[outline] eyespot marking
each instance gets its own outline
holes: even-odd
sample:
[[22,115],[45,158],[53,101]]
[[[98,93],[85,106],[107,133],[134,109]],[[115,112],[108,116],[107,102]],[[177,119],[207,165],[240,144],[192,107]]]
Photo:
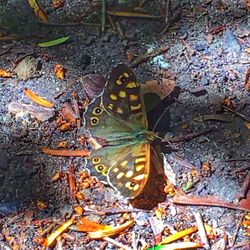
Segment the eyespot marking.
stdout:
[[92,113],[95,115],[99,115],[102,114],[103,110],[101,107],[96,107],[94,108]]
[[100,163],[101,159],[98,157],[93,157],[91,160],[92,164],[96,164]]
[[100,165],[96,165],[95,167],[98,172],[103,172],[104,171],[106,167],[102,164],[98,164]]
[[91,117],[90,121],[91,125],[95,126],[96,125],[99,123],[99,119],[96,117]]

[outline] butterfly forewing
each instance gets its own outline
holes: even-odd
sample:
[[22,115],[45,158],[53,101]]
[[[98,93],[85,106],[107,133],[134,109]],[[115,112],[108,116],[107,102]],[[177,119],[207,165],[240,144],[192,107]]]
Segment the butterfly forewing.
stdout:
[[113,68],[109,77],[105,88],[102,97],[102,101],[103,105],[107,112],[111,114],[119,119],[127,122],[135,129],[139,128],[143,129],[147,128],[147,122],[144,103],[139,83],[136,80],[134,72],[125,64],[119,64],[117,67]]

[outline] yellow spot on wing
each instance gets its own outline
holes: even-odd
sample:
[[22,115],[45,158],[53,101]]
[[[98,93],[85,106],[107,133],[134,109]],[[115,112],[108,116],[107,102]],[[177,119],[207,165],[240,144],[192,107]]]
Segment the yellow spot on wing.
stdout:
[[135,160],[135,164],[139,163],[147,161],[146,160],[146,158],[144,157],[139,157],[141,158],[136,158]]
[[116,111],[118,112],[116,113],[123,114],[123,111],[119,106]]
[[141,104],[140,103],[137,105],[130,105],[131,112],[132,111],[136,111],[141,109]]
[[130,94],[129,96],[129,100],[132,101],[137,101],[138,100],[138,96],[133,94]]
[[121,179],[125,174],[122,172],[120,172],[117,176],[116,178],[119,179]]
[[126,178],[128,178],[132,177],[134,173],[133,172],[131,169],[130,171],[128,171],[125,175]]
[[124,161],[120,164],[122,167],[123,167],[127,165],[128,161],[126,160]]
[[142,175],[139,175],[133,178],[133,180],[140,181],[138,180],[143,180],[145,178],[145,174],[140,174]]
[[118,169],[117,167],[113,169],[113,172],[117,173],[119,171],[119,167]]
[[129,74],[126,72],[125,73],[124,71],[123,76],[127,78],[129,77]]
[[113,104],[109,104],[108,107],[111,111],[113,108]]
[[121,91],[120,90],[119,95],[121,98],[125,98],[126,96],[126,92],[125,91]]
[[122,81],[120,80],[116,80],[116,84],[119,85],[123,84],[122,83]]
[[111,100],[117,100],[117,96],[115,94],[111,94],[110,97]]
[[135,168],[136,172],[139,172],[143,169],[145,165],[137,165]]
[[138,86],[136,82],[129,82],[128,84],[127,82],[126,88],[136,88]]

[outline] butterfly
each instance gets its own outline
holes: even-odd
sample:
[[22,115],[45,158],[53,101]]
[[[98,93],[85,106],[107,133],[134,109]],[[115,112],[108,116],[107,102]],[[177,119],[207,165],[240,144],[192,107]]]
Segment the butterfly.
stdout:
[[94,138],[102,138],[106,140],[105,146],[93,151],[89,157],[91,174],[95,175],[99,180],[107,183],[119,192],[123,196],[132,200],[140,194],[141,194],[148,180],[151,170],[151,164],[162,164],[161,153],[155,149],[152,143],[157,136],[155,133],[148,130],[148,125],[144,102],[141,89],[139,84],[136,80],[135,74],[126,64],[122,63],[113,68],[108,78],[101,96],[89,105],[86,115],[86,127]]

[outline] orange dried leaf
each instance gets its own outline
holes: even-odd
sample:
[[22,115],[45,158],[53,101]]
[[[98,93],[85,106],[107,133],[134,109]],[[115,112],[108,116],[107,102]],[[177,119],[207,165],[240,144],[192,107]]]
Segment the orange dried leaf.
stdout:
[[41,8],[36,1],[37,0],[28,0],[29,5],[33,8],[34,13],[44,22],[47,22],[48,20],[48,18],[44,11]]
[[61,80],[65,79],[65,74],[66,70],[65,67],[64,69],[62,65],[58,64],[56,64],[54,68],[54,72],[57,78]]
[[0,69],[0,77],[4,78],[8,78],[11,77],[11,74],[5,70],[4,69]]
[[111,226],[107,226],[105,225],[99,224],[96,222],[90,220],[85,217],[83,217],[78,220],[80,221],[76,223],[76,225],[71,226],[70,229],[75,231],[82,232],[95,232],[101,230],[106,230],[111,229]]
[[64,2],[64,0],[52,0],[53,7],[56,9],[61,8],[63,6]]
[[250,54],[250,47],[246,49],[246,51],[249,55]]
[[167,244],[171,242],[175,241],[184,237],[185,236],[189,235],[197,231],[198,230],[197,227],[193,227],[186,229],[176,233],[167,237],[163,240],[162,241],[160,244],[162,245],[163,244]]
[[62,150],[50,149],[46,147],[44,147],[43,149],[42,147],[42,152],[50,155],[66,157],[74,156],[75,157],[82,157],[90,155],[90,151],[84,150]]
[[32,91],[26,88],[24,88],[23,92],[24,90],[24,92],[27,96],[28,97],[35,103],[36,103],[44,107],[51,108],[53,108],[54,104],[46,100],[38,95]]
[[42,201],[38,200],[36,203],[37,208],[40,210],[44,210],[48,207],[47,204]]
[[118,227],[107,226],[105,227],[110,227],[103,230],[101,230],[94,232],[89,232],[88,235],[90,238],[95,239],[100,239],[105,237],[109,237],[120,233],[124,231],[130,227],[134,224],[134,221],[132,220],[130,220],[121,225],[117,226]]
[[71,218],[59,227],[46,238],[43,244],[44,247],[50,247],[57,237],[59,236],[66,230],[74,223],[74,219],[72,218]]

